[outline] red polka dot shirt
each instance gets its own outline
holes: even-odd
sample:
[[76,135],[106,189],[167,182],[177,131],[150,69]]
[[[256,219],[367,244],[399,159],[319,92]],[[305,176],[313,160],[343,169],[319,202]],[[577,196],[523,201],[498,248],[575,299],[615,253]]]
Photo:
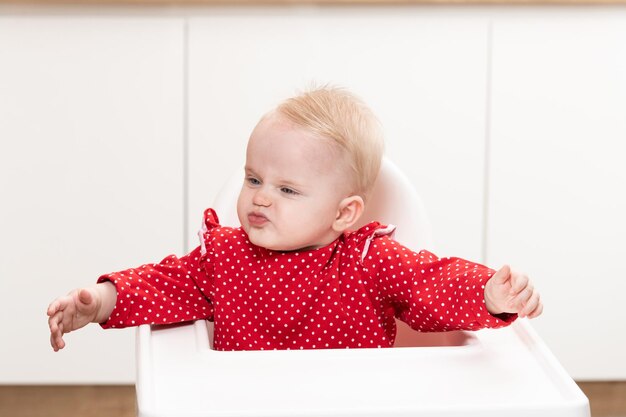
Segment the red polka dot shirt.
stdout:
[[117,289],[117,304],[103,328],[116,328],[146,324],[165,324],[201,319],[214,320],[214,349],[219,350],[245,350],[385,347],[392,347],[396,334],[395,317],[419,331],[473,330],[488,327],[502,327],[514,320],[516,315],[491,316],[484,304],[484,284],[495,272],[484,266],[457,258],[439,258],[427,251],[414,252],[390,238],[393,228],[373,222],[356,231],[345,233],[328,246],[312,250],[293,252],[274,251],[252,245],[243,229],[219,226],[215,211],[208,209],[205,214],[200,246],[181,258],[170,255],[157,264],[149,264],[100,277],[99,282],[112,281]]

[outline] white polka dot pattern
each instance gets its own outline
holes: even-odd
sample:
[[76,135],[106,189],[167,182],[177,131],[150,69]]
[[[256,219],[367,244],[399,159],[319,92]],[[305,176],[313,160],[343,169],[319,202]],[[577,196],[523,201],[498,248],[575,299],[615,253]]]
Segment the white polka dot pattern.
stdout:
[[373,222],[355,232],[347,233],[326,247],[301,252],[276,252],[252,245],[241,228],[220,227],[214,212],[209,208],[205,213],[206,229],[202,232],[203,244],[184,257],[169,256],[158,264],[150,264],[100,277],[99,282],[109,280],[115,284],[118,292],[118,301],[108,321],[102,324],[105,328],[181,322],[205,318],[214,321],[214,347],[218,350],[247,350],[388,347],[393,345],[396,331],[394,316],[420,331],[471,330],[486,327],[502,327],[516,318],[512,315],[500,319],[489,314],[484,306],[483,285],[495,272],[483,266],[457,258],[439,258],[427,251],[413,252],[387,236],[378,236],[371,239],[367,252],[362,254],[367,239],[384,226]]

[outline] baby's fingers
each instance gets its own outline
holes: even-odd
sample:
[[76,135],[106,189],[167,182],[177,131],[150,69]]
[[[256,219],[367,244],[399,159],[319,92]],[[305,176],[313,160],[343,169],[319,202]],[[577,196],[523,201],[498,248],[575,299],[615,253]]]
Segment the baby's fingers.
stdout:
[[510,301],[511,313],[517,313],[523,317],[523,312],[524,308],[529,302],[533,294],[533,288],[529,286],[523,289]]
[[54,350],[57,351],[62,348],[63,348],[64,344],[62,337],[64,327],[62,322],[63,318],[63,311],[58,311],[49,319],[50,337],[51,345]]
[[543,305],[541,301],[539,293],[535,291],[532,296],[524,310],[525,316],[532,319],[538,317],[542,313],[543,309]]
[[526,274],[514,273],[513,272],[511,282],[511,295],[518,294],[529,286],[529,278]]
[[50,318],[51,317],[59,310],[60,306],[59,298],[50,303],[47,310],[47,314]]
[[533,319],[537,317],[542,314],[543,310],[543,305],[541,302],[538,307],[532,312],[528,315],[528,318]]
[[47,315],[51,317],[52,316],[59,311],[65,310],[72,301],[71,296],[67,295],[65,296],[59,297],[52,302],[49,306],[47,310]]
[[51,346],[55,352],[56,352],[63,348],[64,346],[64,342],[61,336],[59,336],[55,334],[51,334],[50,337],[50,342]]
[[523,309],[520,311],[519,316],[524,317],[530,316],[531,312],[532,313],[536,311],[540,304],[540,297],[538,291],[533,291],[530,297],[526,302]]
[[51,335],[50,338],[51,345],[54,351],[56,352],[65,347],[65,343],[62,337],[63,336],[57,336]]
[[50,332],[54,334],[58,332],[59,332],[59,323],[62,321],[63,317],[63,311],[57,311],[55,314],[48,319],[49,329],[50,327]]

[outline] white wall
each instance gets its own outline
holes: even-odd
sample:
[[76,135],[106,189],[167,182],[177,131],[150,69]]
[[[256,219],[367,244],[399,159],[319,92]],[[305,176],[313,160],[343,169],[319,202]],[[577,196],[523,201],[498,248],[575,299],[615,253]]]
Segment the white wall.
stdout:
[[536,322],[536,328],[566,367],[580,378],[626,379],[626,313],[622,307],[626,288],[626,271],[622,266],[626,251],[626,102],[626,10],[566,14],[557,18],[536,13],[525,16],[504,16],[494,25],[493,102],[491,139],[488,262],[511,262],[524,267],[533,275],[546,303],[545,318]]
[[428,204],[436,240],[435,253],[485,260],[495,268],[505,261],[530,272],[545,297],[546,311],[534,324],[572,375],[580,379],[625,379],[623,354],[626,344],[622,331],[626,313],[618,308],[625,281],[619,262],[626,252],[623,241],[626,169],[623,165],[625,123],[626,9],[407,7],[371,8],[308,7],[148,9],[0,9],[0,182],[2,186],[0,261],[1,326],[5,329],[0,346],[0,383],[95,382],[131,382],[133,377],[132,330],[103,332],[97,326],[68,336],[69,348],[55,355],[49,350],[45,309],[52,297],[94,280],[101,273],[150,261],[193,247],[202,209],[209,205],[224,180],[242,166],[246,139],[260,116],[276,103],[312,81],[342,84],[362,96],[378,114],[387,133],[387,154],[408,174]]
[[50,300],[76,287],[94,282],[98,275],[182,251],[183,242],[182,67],[183,35],[181,19],[80,16],[30,17],[1,16],[0,21],[0,184],[2,203],[0,207],[0,292],[2,299],[0,306],[0,383],[97,382],[128,382],[134,379],[133,330],[103,332],[97,325],[67,336],[69,346],[57,355],[50,349],[45,311]]

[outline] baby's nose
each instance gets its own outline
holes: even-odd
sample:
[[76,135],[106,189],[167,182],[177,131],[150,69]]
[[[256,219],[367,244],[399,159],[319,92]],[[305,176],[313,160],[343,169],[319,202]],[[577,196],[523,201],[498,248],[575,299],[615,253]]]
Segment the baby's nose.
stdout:
[[254,205],[267,207],[271,205],[271,201],[263,189],[259,189],[254,195],[253,199],[253,203]]

